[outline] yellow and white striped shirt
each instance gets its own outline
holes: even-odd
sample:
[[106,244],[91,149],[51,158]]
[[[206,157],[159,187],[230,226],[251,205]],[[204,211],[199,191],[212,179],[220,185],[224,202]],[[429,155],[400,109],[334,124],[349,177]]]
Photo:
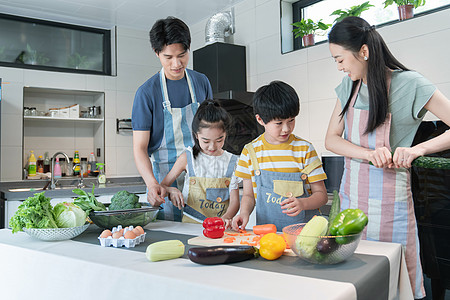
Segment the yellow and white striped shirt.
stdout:
[[[268,171],[290,173],[300,172],[311,163],[319,158],[312,144],[311,143],[292,134],[287,142],[282,144],[274,145],[267,142],[263,133],[252,142],[260,169]],[[252,179],[255,200],[257,195],[257,188],[254,176],[254,171],[248,151],[245,147],[240,156],[237,167],[235,171],[235,176],[245,179]],[[327,179],[327,177],[321,165],[309,173],[305,187],[310,194],[311,192],[309,183],[311,183]]]

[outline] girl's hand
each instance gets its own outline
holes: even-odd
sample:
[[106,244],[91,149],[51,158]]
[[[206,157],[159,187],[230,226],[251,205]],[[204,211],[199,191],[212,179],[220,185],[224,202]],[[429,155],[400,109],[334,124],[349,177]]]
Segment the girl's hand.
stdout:
[[392,155],[390,151],[387,147],[381,147],[374,150],[370,150],[368,151],[367,160],[369,160],[375,167],[380,168],[392,168],[393,166]]
[[408,147],[398,147],[395,151],[394,155],[393,156],[393,162],[395,167],[398,168],[410,168],[412,164],[412,161],[418,157],[423,155],[419,148],[415,147],[410,148]]
[[239,229],[245,229],[245,227],[247,224],[249,220],[249,216],[248,216],[240,214],[236,216],[235,216],[232,221],[232,229],[235,231],[239,231]]
[[181,191],[174,187],[167,187],[167,190],[170,201],[172,202],[174,206],[181,210],[184,206],[184,200]]
[[230,218],[222,217],[223,221],[224,221],[224,225],[225,229],[230,229],[232,226],[232,219]]
[[303,202],[301,200],[294,197],[289,197],[291,198],[287,198],[281,202],[281,208],[282,212],[291,217],[296,216],[303,210],[304,210],[303,206]]

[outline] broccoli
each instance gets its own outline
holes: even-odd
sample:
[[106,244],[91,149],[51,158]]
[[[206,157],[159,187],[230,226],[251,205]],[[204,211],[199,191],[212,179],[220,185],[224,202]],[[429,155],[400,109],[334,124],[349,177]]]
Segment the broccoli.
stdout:
[[142,206],[139,202],[139,198],[136,194],[130,193],[127,191],[123,190],[116,193],[111,199],[111,203],[109,207],[109,210],[117,210],[130,209],[139,208]]

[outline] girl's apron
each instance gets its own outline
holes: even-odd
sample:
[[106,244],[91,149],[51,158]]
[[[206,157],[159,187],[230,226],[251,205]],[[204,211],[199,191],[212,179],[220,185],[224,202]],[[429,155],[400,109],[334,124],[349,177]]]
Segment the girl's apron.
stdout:
[[[191,97],[192,103],[182,108],[172,108],[168,95],[167,84],[163,68],[160,72],[160,81],[163,97],[164,131],[160,147],[152,153],[151,159],[153,166],[153,171],[156,179],[160,183],[172,168],[179,155],[188,147],[193,145],[191,127],[193,118],[199,106],[191,79],[187,69],[185,73]],[[158,212],[158,218],[177,221],[181,221],[182,214],[180,210],[173,205],[170,200],[166,197],[166,202],[162,205],[163,209]],[[183,182],[184,174],[180,175],[172,186],[177,187],[183,187]]]
[[[341,210],[349,208],[359,208],[367,214],[369,221],[363,233],[363,239],[378,241],[402,243],[411,285],[416,298],[423,298],[425,294],[419,254],[419,243],[415,216],[410,184],[410,173],[408,169],[402,168],[377,168],[366,161],[345,157],[344,171],[340,187],[341,205]],[[368,134],[364,134],[368,121],[369,111],[353,108],[361,85],[360,81],[353,95],[347,112],[345,116],[345,127],[344,138],[354,144],[365,148],[374,149],[384,146],[391,150],[389,141],[391,121],[391,114],[389,113],[385,122]]]
[[269,171],[260,169],[254,149],[251,143],[245,146],[247,149],[250,157],[254,172],[257,193],[256,204],[256,224],[275,224],[278,231],[282,231],[283,227],[293,224],[307,222],[315,215],[320,215],[319,210],[304,210],[294,217],[287,216],[281,209],[281,202],[288,197],[303,198],[311,196],[306,188],[307,175],[316,168],[321,165],[321,161],[318,159],[299,172],[289,173]]
[[222,217],[228,208],[230,195],[229,190],[230,181],[236,165],[237,156],[233,155],[229,163],[225,176],[221,178],[213,178],[197,177],[193,165],[192,156],[191,152],[186,151],[187,157],[187,165],[189,173],[189,191],[187,201],[183,211],[183,222],[194,223],[200,223],[209,217]]

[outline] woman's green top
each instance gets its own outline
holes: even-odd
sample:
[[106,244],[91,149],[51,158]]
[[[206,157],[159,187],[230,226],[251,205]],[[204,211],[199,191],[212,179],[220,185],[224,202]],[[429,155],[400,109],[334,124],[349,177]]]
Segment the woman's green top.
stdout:
[[[412,143],[417,130],[426,112],[424,107],[436,90],[436,88],[432,83],[417,72],[396,70],[392,72],[391,82],[389,90],[389,111],[391,115],[390,144],[393,152],[398,147],[410,147]],[[343,108],[349,98],[353,82],[347,75],[335,90]],[[367,84],[362,83],[354,106],[356,109],[369,110],[369,96]]]

